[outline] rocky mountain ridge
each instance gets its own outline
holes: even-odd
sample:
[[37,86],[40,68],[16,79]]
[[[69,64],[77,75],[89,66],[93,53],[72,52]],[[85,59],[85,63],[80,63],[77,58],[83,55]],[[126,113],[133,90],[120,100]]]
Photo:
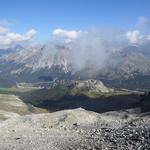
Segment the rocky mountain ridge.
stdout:
[[[86,68],[85,67],[80,70],[76,70],[74,64],[72,54],[72,50],[70,45],[39,45],[41,46],[36,46],[23,48],[19,47],[19,50],[13,52],[6,55],[0,55],[0,70],[1,74],[0,78],[1,80],[8,79],[17,82],[30,82],[39,81],[39,79],[45,80],[49,78],[50,80],[59,79],[98,79],[102,81],[109,86],[126,87],[124,88],[132,87],[132,85],[135,85],[135,88],[140,88],[141,84],[147,88],[148,88],[148,83],[143,80],[146,78],[150,78],[150,60],[149,49],[141,46],[129,46],[122,50],[114,52],[109,54],[109,58],[105,64],[99,68],[93,69],[96,65],[88,63]],[[121,82],[116,82],[119,80]],[[4,77],[5,74],[5,79]]]

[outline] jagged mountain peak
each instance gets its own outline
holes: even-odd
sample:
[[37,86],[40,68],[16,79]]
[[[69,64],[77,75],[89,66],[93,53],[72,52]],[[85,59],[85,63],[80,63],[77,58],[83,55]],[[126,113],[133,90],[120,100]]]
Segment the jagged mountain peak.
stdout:
[[10,62],[12,61],[17,64],[22,64],[24,67],[24,69],[30,68],[34,72],[38,70],[46,68],[50,69],[53,66],[58,66],[63,69],[63,70],[67,72],[70,65],[69,59],[70,57],[69,55],[70,49],[66,47],[61,47],[57,45],[52,47],[48,45],[41,45],[43,46],[38,46],[25,48],[10,55],[3,57],[3,61],[4,60],[8,62]]
[[[12,76],[16,76],[18,78],[23,78],[23,80],[25,76],[29,77],[26,79],[30,81],[30,76],[32,76],[32,80],[36,78],[35,82],[40,76],[50,76],[50,78],[55,79],[55,78],[62,79],[92,79],[92,78],[110,82],[114,80],[115,83],[119,80],[118,84],[125,80],[133,79],[137,76],[150,76],[150,59],[149,50],[147,47],[139,46],[128,46],[122,50],[110,53],[108,58],[105,61],[102,66],[97,64],[98,62],[96,60],[95,64],[89,60],[83,65],[85,62],[82,62],[81,58],[76,58],[77,63],[79,66],[80,70],[76,69],[74,58],[74,50],[71,44],[64,44],[60,43],[54,44],[49,44],[32,46],[28,47],[20,47],[19,45],[19,50],[13,52],[6,55],[0,56],[0,60],[1,66],[0,71],[2,76],[7,75],[8,77]],[[76,57],[81,55],[76,53]],[[87,58],[93,57],[93,54]]]

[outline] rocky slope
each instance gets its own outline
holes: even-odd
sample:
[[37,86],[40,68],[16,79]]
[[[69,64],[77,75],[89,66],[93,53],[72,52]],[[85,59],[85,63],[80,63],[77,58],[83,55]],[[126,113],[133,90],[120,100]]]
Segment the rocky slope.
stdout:
[[34,113],[38,113],[47,112],[46,110],[35,107],[33,105],[27,104],[20,99],[19,96],[12,94],[0,94],[0,121],[5,120],[9,118],[14,118],[16,116],[30,114]]
[[[52,89],[58,86],[63,86],[61,87],[69,88],[71,90],[86,91],[88,92],[105,93],[113,92],[114,90],[105,86],[100,80],[88,79],[90,80],[57,80],[50,82],[45,83],[45,82],[37,84],[39,83],[36,83],[32,85],[34,86],[38,86],[43,88]],[[22,85],[22,83],[21,83],[17,85]]]
[[87,89],[89,91],[100,92],[104,93],[113,92],[113,89],[110,89],[105,86],[101,81],[97,80],[84,80],[86,81],[82,80],[84,81],[76,81],[71,85],[75,87],[72,88],[77,88],[78,90],[82,90]]
[[76,149],[83,150],[85,149],[90,150],[99,150],[104,149],[111,150],[120,149],[124,150],[131,149],[135,150],[140,149],[149,149],[150,145],[150,140],[149,142],[150,134],[150,121],[149,116],[142,117],[132,114],[125,112],[112,112],[101,114],[99,114],[81,109],[76,109],[74,110],[61,111],[55,113],[32,115],[27,115],[22,117],[18,116],[14,116],[13,118],[0,123],[0,149],[23,150],[29,149],[32,150],[36,149],[43,150],[72,150]]

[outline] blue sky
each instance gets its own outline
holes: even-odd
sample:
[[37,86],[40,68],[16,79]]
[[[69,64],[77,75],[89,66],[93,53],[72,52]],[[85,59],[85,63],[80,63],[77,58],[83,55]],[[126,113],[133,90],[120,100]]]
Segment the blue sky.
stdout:
[[138,16],[144,16],[150,19],[150,0],[0,0],[0,26],[3,26],[9,28],[13,31],[19,33],[24,33],[33,28],[37,30],[38,34],[38,38],[42,40],[46,40],[49,38],[52,31],[57,28],[60,28],[68,30],[86,30],[92,27],[114,27],[131,28],[136,23]]

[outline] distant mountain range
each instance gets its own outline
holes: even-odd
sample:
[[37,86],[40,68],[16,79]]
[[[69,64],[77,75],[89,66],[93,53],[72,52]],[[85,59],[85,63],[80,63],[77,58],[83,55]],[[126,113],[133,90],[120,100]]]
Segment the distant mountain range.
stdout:
[[66,44],[67,45],[52,45],[54,46],[48,45],[43,45],[28,47],[23,47],[19,45],[15,46],[15,47],[3,50],[0,50],[0,82],[2,86],[6,84],[6,85],[10,85],[16,82],[36,82],[42,80],[66,79],[99,79],[103,81],[107,86],[113,87],[117,87],[132,88],[132,89],[139,88],[145,89],[150,88],[150,54],[149,45],[139,46],[128,46],[120,51],[110,52],[109,56],[104,65],[99,68],[92,70],[95,65],[90,63],[80,70],[76,70],[74,66],[72,50],[70,46]]

